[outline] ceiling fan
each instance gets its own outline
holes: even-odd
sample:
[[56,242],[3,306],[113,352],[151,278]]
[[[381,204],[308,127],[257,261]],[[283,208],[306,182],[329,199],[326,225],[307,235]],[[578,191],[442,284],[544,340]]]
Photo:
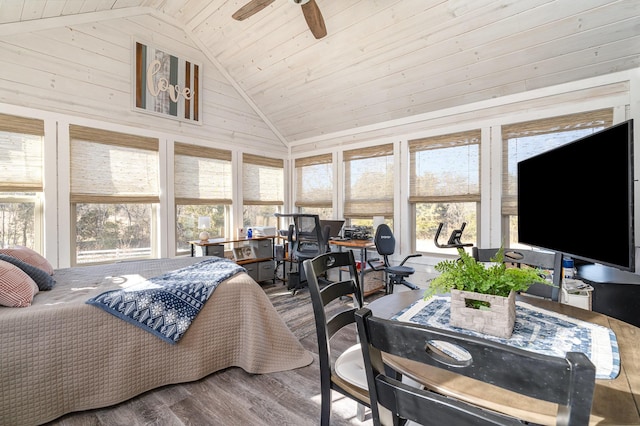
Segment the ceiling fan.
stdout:
[[[327,33],[324,20],[315,0],[289,0],[291,3],[300,4],[307,24],[310,30],[316,39],[324,37]],[[276,0],[251,0],[233,14],[232,18],[239,21],[246,19],[262,10],[275,1]]]

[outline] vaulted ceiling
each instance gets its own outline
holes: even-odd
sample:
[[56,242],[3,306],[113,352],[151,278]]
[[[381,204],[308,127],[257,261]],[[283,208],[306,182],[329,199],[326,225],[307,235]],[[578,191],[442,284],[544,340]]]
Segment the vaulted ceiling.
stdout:
[[640,63],[640,2],[636,0],[340,0],[315,0],[324,18],[327,35],[317,40],[310,32],[300,6],[289,0],[276,0],[254,15],[242,21],[234,20],[231,15],[250,0],[0,0],[0,25],[62,17],[89,17],[109,10],[127,14],[152,14],[180,26],[218,67],[261,117],[288,143],[305,140],[506,95],[639,67]]

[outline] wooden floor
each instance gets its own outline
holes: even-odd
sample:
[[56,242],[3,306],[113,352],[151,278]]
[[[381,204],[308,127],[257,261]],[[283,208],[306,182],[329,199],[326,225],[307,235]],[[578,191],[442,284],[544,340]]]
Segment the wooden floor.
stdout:
[[[318,358],[311,365],[296,370],[264,375],[252,375],[239,368],[232,368],[212,374],[197,382],[162,387],[112,407],[70,414],[48,424],[57,426],[124,425],[128,426],[143,425],[260,425],[286,426],[318,425],[320,409]],[[275,284],[265,282],[262,286],[285,321],[306,349],[317,355],[317,344],[313,314],[308,291],[304,289],[293,296],[280,281]],[[331,424],[336,426],[347,425],[371,425],[369,410],[364,423],[357,420],[355,402],[334,392]],[[337,350],[346,348],[355,341],[355,327],[352,333],[340,335],[337,341],[332,343]],[[383,293],[368,296],[369,302]]]

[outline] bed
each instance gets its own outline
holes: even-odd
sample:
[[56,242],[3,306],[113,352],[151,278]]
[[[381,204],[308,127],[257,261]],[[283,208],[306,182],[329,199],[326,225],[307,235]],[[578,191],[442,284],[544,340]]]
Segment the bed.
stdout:
[[159,386],[197,380],[216,371],[230,367],[239,367],[249,373],[262,374],[299,368],[312,363],[312,355],[304,349],[283,321],[260,286],[243,271],[220,283],[179,342],[171,344],[142,329],[87,303],[88,299],[120,286],[152,277],[199,262],[203,258],[175,258],[124,262],[106,265],[59,269],[53,274],[56,283],[52,290],[39,292],[34,298],[31,306],[24,308],[0,307],[0,425],[25,425],[42,424],[70,412],[103,407],[118,403]]

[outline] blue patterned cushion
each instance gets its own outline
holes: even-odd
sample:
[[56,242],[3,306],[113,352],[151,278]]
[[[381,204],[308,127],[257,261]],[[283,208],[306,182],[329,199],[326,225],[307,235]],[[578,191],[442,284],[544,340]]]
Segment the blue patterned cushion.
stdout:
[[51,290],[56,283],[52,276],[45,271],[41,269],[20,260],[12,256],[0,253],[0,260],[3,260],[16,266],[26,273],[37,285],[40,290]]

